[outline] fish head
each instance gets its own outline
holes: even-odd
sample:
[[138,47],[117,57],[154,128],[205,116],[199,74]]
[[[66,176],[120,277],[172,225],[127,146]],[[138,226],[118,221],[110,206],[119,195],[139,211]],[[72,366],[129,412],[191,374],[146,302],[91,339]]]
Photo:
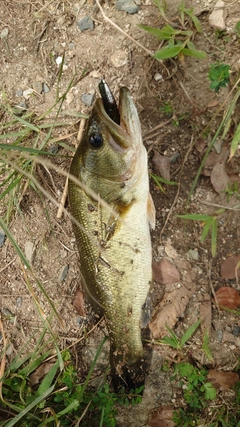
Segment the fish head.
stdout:
[[123,86],[120,90],[119,104],[120,124],[115,123],[108,115],[105,109],[101,98],[97,99],[92,110],[83,139],[78,148],[78,153],[81,157],[82,174],[94,176],[97,180],[101,179],[112,183],[119,183],[122,188],[127,184],[131,185],[135,181],[140,172],[139,164],[146,164],[146,151],[142,142],[140,122],[137,111],[128,89]]

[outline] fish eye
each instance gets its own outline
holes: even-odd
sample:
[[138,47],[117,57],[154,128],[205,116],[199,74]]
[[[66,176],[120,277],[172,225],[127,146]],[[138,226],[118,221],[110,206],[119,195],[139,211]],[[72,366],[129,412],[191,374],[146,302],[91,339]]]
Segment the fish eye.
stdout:
[[92,148],[98,149],[96,148],[101,148],[103,144],[103,138],[101,133],[92,133],[89,137],[89,142]]

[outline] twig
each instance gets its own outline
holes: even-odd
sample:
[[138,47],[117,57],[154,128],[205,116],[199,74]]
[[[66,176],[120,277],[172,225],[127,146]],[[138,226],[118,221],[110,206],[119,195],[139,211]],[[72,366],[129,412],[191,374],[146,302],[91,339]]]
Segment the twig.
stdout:
[[143,140],[145,140],[147,138],[155,136],[155,133],[154,135],[150,135],[154,132],[165,126],[172,121],[172,118],[167,121],[158,125],[155,127],[149,130],[143,134]]
[[10,261],[7,265],[0,270],[0,274],[1,273],[11,265],[16,259],[16,257]]
[[[68,191],[68,178],[66,178],[65,186],[63,192],[59,206],[57,214],[57,219],[59,219],[62,217],[64,208],[66,202]],[[76,146],[77,148],[78,143],[81,141],[85,125],[86,121],[87,120],[83,118],[80,123],[79,130],[76,141],[77,141]]]
[[211,278],[212,262],[212,258],[209,262],[208,277],[209,284],[211,289],[211,291],[213,295],[216,306],[218,310],[219,313],[220,311],[220,310],[217,298],[216,299],[216,294],[212,284]]
[[235,207],[231,207],[223,205],[221,205],[205,201],[201,201],[202,204],[210,206],[224,209],[229,210],[240,212],[240,209],[238,209],[238,206],[240,206],[240,205],[235,205],[237,206]]
[[101,5],[100,4],[99,0],[96,0],[96,2],[103,17],[109,23],[133,42],[139,46],[142,49],[149,55],[152,57],[153,55],[153,53],[142,45],[142,44],[137,41],[129,35],[120,27],[109,18],[106,16]]

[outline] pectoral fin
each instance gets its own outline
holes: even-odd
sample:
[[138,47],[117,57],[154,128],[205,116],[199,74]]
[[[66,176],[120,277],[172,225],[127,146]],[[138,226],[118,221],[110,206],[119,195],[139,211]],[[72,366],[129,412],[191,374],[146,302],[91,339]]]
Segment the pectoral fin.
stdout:
[[156,229],[155,228],[155,215],[156,213],[154,203],[151,195],[149,192],[148,196],[147,207],[147,214],[149,223],[152,230]]

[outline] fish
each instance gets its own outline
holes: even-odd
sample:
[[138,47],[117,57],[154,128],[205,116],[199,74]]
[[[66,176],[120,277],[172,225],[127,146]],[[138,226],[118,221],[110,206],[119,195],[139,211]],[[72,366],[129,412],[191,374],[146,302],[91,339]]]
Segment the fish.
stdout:
[[[155,209],[149,189],[148,156],[142,141],[140,121],[137,110],[129,91],[126,87],[120,87],[119,106],[114,105],[114,114],[111,113],[115,100],[105,81],[102,79],[100,86],[101,97],[97,98],[93,107],[83,135],[71,163],[68,194],[71,214],[75,219],[73,226],[79,254],[82,286],[87,299],[96,313],[105,316],[110,342],[110,362],[113,381],[117,388],[123,385],[131,388],[144,382],[144,356],[141,332],[141,323],[144,316],[144,309],[152,280],[152,251],[150,229],[155,227]],[[71,175],[77,178],[78,182],[71,180]]]

